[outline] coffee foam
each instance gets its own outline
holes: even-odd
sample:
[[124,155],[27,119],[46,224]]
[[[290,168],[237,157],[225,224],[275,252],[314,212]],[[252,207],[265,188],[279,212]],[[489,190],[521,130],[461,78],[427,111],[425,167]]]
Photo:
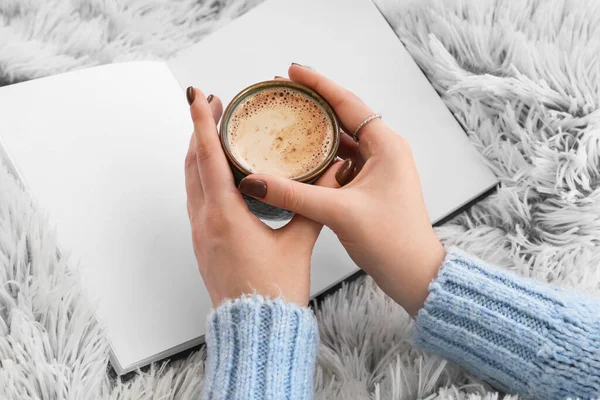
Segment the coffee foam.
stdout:
[[325,110],[312,98],[292,88],[274,88],[262,90],[248,96],[238,104],[232,113],[227,128],[227,134],[230,151],[236,160],[251,172],[271,174],[291,178],[298,178],[315,170],[325,161],[332,149],[334,140],[334,127]]

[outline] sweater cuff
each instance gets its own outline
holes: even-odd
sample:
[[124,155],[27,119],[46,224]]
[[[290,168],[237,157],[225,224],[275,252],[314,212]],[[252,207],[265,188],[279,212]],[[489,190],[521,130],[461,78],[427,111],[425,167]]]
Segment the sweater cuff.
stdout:
[[450,248],[438,275],[429,288],[429,295],[423,308],[418,312],[414,340],[416,345],[455,362],[505,392],[517,392],[530,398],[564,398],[575,395],[592,394],[598,395],[600,364],[597,356],[600,352],[600,345],[597,337],[600,327],[596,313],[600,304],[571,293],[495,268],[472,256],[455,248]]
[[318,341],[318,327],[313,313],[310,309],[286,302],[280,299],[270,300],[258,295],[249,295],[233,300],[227,300],[208,315],[205,339],[208,351],[203,392],[204,399],[261,399],[265,398],[310,399],[313,395],[313,379]]

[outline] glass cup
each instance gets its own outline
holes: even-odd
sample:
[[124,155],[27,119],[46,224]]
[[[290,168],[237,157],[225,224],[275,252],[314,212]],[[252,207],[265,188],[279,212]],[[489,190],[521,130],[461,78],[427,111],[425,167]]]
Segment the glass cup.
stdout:
[[[254,84],[244,89],[234,97],[225,110],[220,125],[220,140],[232,170],[236,186],[247,176],[253,173],[235,158],[230,148],[228,137],[228,125],[233,112],[245,98],[260,91],[270,89],[284,89],[296,91],[316,102],[326,114],[333,127],[333,142],[330,151],[322,163],[313,170],[304,175],[293,179],[302,183],[313,184],[327,169],[335,160],[339,146],[340,136],[339,122],[331,106],[315,91],[303,85],[293,82],[281,80],[271,80]],[[251,197],[243,195],[250,211],[261,219],[272,220],[287,220],[294,216],[292,212],[273,206]]]

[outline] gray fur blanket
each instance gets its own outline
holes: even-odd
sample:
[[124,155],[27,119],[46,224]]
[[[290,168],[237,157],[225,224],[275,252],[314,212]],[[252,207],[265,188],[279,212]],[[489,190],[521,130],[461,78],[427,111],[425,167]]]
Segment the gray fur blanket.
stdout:
[[[563,286],[600,295],[600,3],[593,0],[502,0],[410,1],[376,0],[379,7],[452,110],[502,183],[498,192],[436,230],[446,244],[454,244],[514,272]],[[69,258],[57,256],[57,239],[44,216],[4,168],[0,165],[0,399],[195,399],[202,387],[204,350],[196,351],[186,358],[155,366],[123,383],[107,375],[108,349],[101,327],[93,320],[94,309],[81,290],[77,274],[66,267]],[[132,59],[167,59],[255,5],[256,0],[0,0],[0,84],[7,84],[93,65]],[[443,360],[410,347],[411,324],[409,317],[378,290],[369,278],[361,278],[328,297],[317,309],[322,341],[316,377],[317,398],[400,399],[495,399],[503,396]]]

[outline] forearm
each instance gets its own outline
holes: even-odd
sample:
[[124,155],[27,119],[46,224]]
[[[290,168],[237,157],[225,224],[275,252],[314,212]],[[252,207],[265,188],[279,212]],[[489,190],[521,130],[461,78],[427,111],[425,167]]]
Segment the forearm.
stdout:
[[311,310],[279,300],[267,300],[257,294],[225,302],[209,315],[206,332],[206,342],[208,353],[203,391],[203,399],[264,399],[268,398],[287,399],[311,399],[313,394],[313,378],[318,340],[318,330],[315,317]]
[[519,393],[529,398],[560,399],[570,397],[595,398],[600,396],[600,301],[594,298],[581,296],[497,269],[457,249],[450,249],[437,277],[430,286],[427,301],[418,315],[414,340],[416,344],[455,362],[502,390]]

